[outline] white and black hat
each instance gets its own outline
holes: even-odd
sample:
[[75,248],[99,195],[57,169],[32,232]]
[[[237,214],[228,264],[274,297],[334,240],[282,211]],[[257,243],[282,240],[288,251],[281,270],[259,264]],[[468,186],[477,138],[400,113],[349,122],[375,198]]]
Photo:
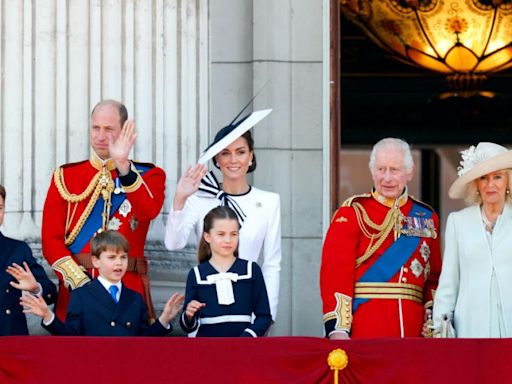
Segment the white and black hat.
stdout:
[[198,161],[198,163],[205,164],[212,158],[229,145],[240,137],[247,131],[268,115],[273,109],[266,109],[264,110],[254,111],[249,115],[244,117],[237,121],[239,115],[228,125],[222,128],[215,136],[213,141],[203,152]]

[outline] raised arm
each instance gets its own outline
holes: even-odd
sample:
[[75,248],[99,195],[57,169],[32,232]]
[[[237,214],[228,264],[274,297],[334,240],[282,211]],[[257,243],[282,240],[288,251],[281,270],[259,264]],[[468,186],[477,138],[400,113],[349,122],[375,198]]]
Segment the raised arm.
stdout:
[[165,244],[168,250],[176,250],[184,248],[186,246],[191,232],[198,222],[204,218],[201,215],[201,201],[193,194],[197,191],[201,179],[205,172],[204,165],[198,165],[194,167],[189,167],[179,181],[173,204],[169,213],[166,226]]

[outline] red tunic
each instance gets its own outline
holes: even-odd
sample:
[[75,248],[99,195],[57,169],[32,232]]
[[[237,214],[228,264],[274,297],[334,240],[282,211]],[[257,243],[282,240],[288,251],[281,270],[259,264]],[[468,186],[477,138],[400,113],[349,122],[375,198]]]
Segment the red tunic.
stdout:
[[[415,200],[415,203],[432,212],[431,226],[435,227],[435,234],[423,233],[418,245],[407,260],[392,277],[379,288],[367,288],[376,295],[360,305],[352,315],[352,307],[356,284],[364,274],[395,241],[394,229],[390,232],[383,242],[368,259],[356,267],[356,259],[364,255],[371,240],[362,232],[353,204],[357,202],[362,206],[373,223],[381,225],[390,208],[368,193],[349,200],[347,205],[338,209],[332,221],[326,236],[323,248],[320,281],[326,335],[337,330],[345,330],[354,338],[381,337],[420,336],[424,319],[424,304],[431,302],[433,293],[437,286],[441,265],[439,237],[439,218],[432,209],[424,204]],[[408,217],[414,202],[404,194],[401,198],[402,204],[400,210],[403,215]],[[408,294],[417,295],[415,300],[410,300]],[[377,230],[371,229],[368,234],[376,234]],[[406,219],[402,221],[401,228],[405,226]],[[391,298],[390,293],[397,295]]]
[[[115,212],[110,222],[110,229],[116,229],[128,239],[130,246],[129,257],[145,260],[144,251],[144,245],[151,220],[159,214],[164,201],[165,179],[165,172],[152,164],[143,164],[148,170],[142,173],[142,177],[132,170],[127,176],[120,178],[121,184],[126,190],[126,204]],[[56,309],[57,315],[61,320],[65,319],[69,297],[69,281],[64,279],[62,268],[58,268],[58,264],[66,257],[71,256],[75,262],[80,263],[65,244],[65,239],[75,227],[90,200],[90,196],[78,203],[67,203],[58,190],[54,176],[50,185],[44,206],[42,229],[42,253],[55,271],[61,282]],[[101,167],[98,163],[98,159],[93,158],[89,161],[67,164],[62,167],[63,180],[65,187],[69,193],[78,195],[84,192]],[[147,280],[145,273],[127,271],[122,281],[128,287],[142,294],[146,301],[150,315],[153,315],[148,283],[144,288],[143,279]],[[82,249],[74,254],[90,254],[90,238]],[[88,275],[93,278],[99,273],[93,268],[87,268]],[[110,165],[112,179],[115,180],[118,176],[116,169]],[[66,223],[68,215],[72,215],[69,225],[66,232]],[[78,285],[83,285],[83,281]]]

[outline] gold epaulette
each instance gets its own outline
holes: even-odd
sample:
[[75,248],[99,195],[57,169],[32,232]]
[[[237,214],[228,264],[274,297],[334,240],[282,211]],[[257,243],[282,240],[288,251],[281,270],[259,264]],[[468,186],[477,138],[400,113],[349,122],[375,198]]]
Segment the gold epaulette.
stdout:
[[354,195],[350,197],[343,202],[342,207],[352,206],[353,200],[359,198],[367,198],[371,197],[371,194],[369,193],[363,193],[365,194]]

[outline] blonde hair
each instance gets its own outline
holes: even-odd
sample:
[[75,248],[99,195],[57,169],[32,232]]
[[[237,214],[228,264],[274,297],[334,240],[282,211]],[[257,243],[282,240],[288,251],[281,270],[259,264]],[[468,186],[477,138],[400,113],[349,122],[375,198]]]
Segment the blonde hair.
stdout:
[[[464,197],[464,201],[469,205],[474,205],[472,204],[481,205],[482,203],[482,199],[478,191],[477,183],[478,177],[469,183],[466,189]],[[499,172],[506,172],[508,179],[508,183],[507,189],[509,192],[506,196],[505,200],[512,204],[512,197],[510,191],[512,191],[512,169],[506,169],[502,170],[499,170],[488,173]]]

